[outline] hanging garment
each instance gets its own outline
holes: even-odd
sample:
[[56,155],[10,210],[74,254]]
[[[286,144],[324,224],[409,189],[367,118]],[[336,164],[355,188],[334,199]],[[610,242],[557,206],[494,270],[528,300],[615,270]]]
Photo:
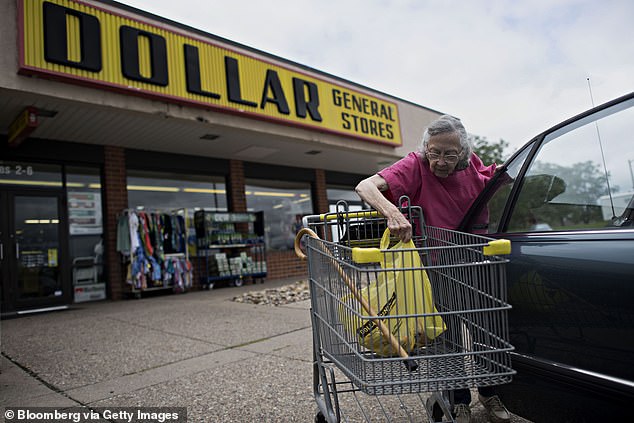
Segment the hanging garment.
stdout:
[[153,256],[154,251],[149,238],[148,218],[147,214],[142,212],[143,213],[139,213],[139,233],[141,241],[141,244],[147,256]]
[[163,230],[161,222],[161,218],[160,214],[154,213],[152,215],[154,234],[154,242],[155,255],[161,264],[164,260]]
[[136,251],[140,245],[140,240],[138,232],[139,228],[139,221],[138,217],[135,212],[129,212],[128,215],[129,222],[130,242],[130,252],[136,252]]
[[151,280],[161,283],[162,283],[161,273],[161,266],[154,257],[150,256],[149,258],[150,266],[150,276]]
[[186,249],[185,238],[186,231],[187,229],[185,226],[185,221],[183,216],[178,215],[177,217],[178,227],[178,235],[177,233],[178,241],[178,246],[177,251],[181,253],[185,253]]
[[147,278],[146,276],[150,268],[150,264],[144,252],[143,248],[140,245],[132,256],[130,276],[130,280],[135,288],[139,289],[143,289],[147,288]]
[[118,217],[117,224],[117,229],[116,250],[122,254],[126,255],[130,255],[131,247],[130,236],[129,219],[127,215],[124,214]]
[[165,254],[170,254],[174,253],[172,238],[173,234],[172,220],[170,215],[164,214],[160,217],[163,223],[163,246]]

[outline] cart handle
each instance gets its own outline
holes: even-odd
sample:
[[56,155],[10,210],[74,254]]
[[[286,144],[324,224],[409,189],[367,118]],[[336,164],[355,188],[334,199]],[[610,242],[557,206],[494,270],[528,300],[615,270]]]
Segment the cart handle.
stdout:
[[[404,364],[409,371],[416,371],[418,365],[415,360],[411,359],[398,340],[394,336],[372,307],[359,291],[356,287],[354,282],[345,272],[336,260],[330,253],[329,258],[339,274],[350,290],[354,297],[361,305],[364,311],[370,316],[370,320],[376,324],[380,331],[384,339],[388,341],[394,350],[397,351],[399,356],[404,359]],[[306,255],[301,251],[300,244],[301,238],[305,235],[318,239],[318,235],[310,229],[306,228],[302,228],[297,234],[295,238],[294,246],[296,254],[302,259],[306,259]],[[320,243],[320,249],[327,254],[329,253],[328,248],[324,245]]]
[[344,212],[342,213],[338,212],[328,213],[324,213],[319,215],[319,221],[328,221],[337,219],[342,218],[360,218],[379,217],[383,216],[377,211],[373,210],[371,211],[362,211]]
[[352,249],[352,260],[356,263],[362,264],[365,263],[372,263],[381,262],[383,257],[382,251],[378,248],[370,247],[372,248],[354,247]]
[[500,255],[507,255],[511,254],[511,244],[510,240],[504,239],[494,240],[489,242],[488,245],[483,248],[483,254],[487,256]]
[[[354,247],[352,250],[352,260],[356,263],[370,263],[379,262],[382,260],[383,252],[378,248],[370,247],[372,248]],[[511,254],[511,244],[510,240],[504,239],[499,239],[488,242],[488,244],[483,247],[483,253],[486,256],[501,255],[507,255]]]
[[301,228],[297,233],[294,242],[294,250],[296,255],[302,260],[306,260],[307,258],[306,254],[301,250],[301,240],[305,234],[306,235],[316,238],[319,238],[315,232],[310,229],[306,228]]

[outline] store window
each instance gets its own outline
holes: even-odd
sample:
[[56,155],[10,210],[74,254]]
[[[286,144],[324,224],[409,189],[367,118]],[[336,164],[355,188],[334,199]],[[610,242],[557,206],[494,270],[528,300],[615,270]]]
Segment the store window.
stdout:
[[203,209],[213,211],[227,211],[227,204],[224,178],[219,176],[201,175],[191,175],[176,173],[127,170],[128,207],[139,209],[153,209],[167,212],[183,208],[194,210]]
[[62,189],[62,167],[59,165],[0,160],[0,186],[26,187],[44,189]]
[[69,232],[71,236],[76,235],[102,235],[102,211],[101,188],[100,172],[98,168],[84,167],[67,167],[67,190],[69,213]]
[[68,212],[69,243],[73,285],[75,302],[104,299],[105,293],[103,225],[100,169],[96,167],[80,167],[66,166],[66,184]]
[[265,240],[268,250],[292,250],[296,233],[301,227],[301,220],[303,216],[313,212],[309,183],[302,183],[287,181],[280,181],[247,179],[245,189],[246,198],[248,211],[253,212],[263,211],[264,217]]
[[128,207],[132,209],[171,214],[185,215],[187,247],[191,255],[195,255],[196,249],[196,238],[194,222],[194,213],[199,210],[214,211],[227,211],[227,200],[224,177],[208,175],[192,175],[179,173],[127,170]]

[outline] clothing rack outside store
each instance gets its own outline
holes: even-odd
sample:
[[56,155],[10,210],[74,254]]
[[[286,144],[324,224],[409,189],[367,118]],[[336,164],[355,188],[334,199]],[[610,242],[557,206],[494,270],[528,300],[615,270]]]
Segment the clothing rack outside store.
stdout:
[[[117,249],[122,255],[122,259],[126,265],[126,281],[130,289],[130,293],[136,298],[140,298],[143,292],[166,290],[171,290],[175,292],[184,292],[191,288],[193,278],[192,265],[190,261],[187,241],[188,223],[187,209],[181,208],[171,210],[146,208],[142,209],[127,208],[122,210],[117,219]],[[127,234],[129,245],[126,241]],[[182,223],[178,217],[182,217]]]

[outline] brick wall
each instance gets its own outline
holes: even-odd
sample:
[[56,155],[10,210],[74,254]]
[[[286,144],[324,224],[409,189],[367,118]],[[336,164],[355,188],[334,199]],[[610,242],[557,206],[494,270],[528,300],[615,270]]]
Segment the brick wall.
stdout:
[[125,161],[125,152],[124,148],[112,146],[104,146],[104,185],[103,189],[105,200],[104,237],[106,249],[106,262],[108,279],[107,288],[107,294],[110,299],[117,300],[123,297],[125,280],[124,270],[121,262],[120,255],[116,250],[116,240],[117,218],[119,213],[126,208],[128,203]]
[[307,262],[298,258],[293,251],[267,251],[267,279],[281,279],[294,276],[303,277],[307,277]]
[[244,165],[242,161],[236,160],[230,160],[229,163],[230,169],[228,177],[228,188],[227,192],[228,200],[228,207],[230,212],[245,212],[247,209],[245,187]]
[[318,214],[325,213],[329,211],[329,207],[327,195],[327,191],[325,171],[321,169],[315,169],[315,180],[312,187],[312,192],[313,206],[314,214]]
[[[230,168],[227,182],[228,186],[227,194],[228,206],[228,210],[232,212],[247,212],[247,207],[245,189],[244,165],[242,161],[236,160],[229,160],[229,166]],[[248,223],[236,223],[235,227],[238,232],[244,232],[248,231]]]

